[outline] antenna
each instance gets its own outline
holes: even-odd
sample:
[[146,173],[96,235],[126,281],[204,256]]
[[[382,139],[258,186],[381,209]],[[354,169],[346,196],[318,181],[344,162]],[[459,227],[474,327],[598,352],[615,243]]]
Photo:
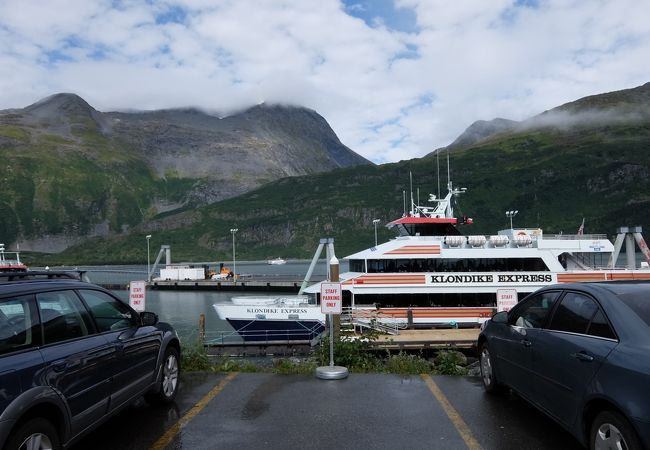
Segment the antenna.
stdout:
[[449,151],[447,151],[447,160],[448,184],[449,188],[451,185],[450,172],[449,155]]
[[410,192],[411,208],[410,212],[412,216],[414,212],[413,209],[413,194],[412,177],[412,173],[410,170]]
[[440,179],[439,160],[439,149],[437,152],[436,150],[437,169],[437,175],[438,193],[438,198],[440,198]]

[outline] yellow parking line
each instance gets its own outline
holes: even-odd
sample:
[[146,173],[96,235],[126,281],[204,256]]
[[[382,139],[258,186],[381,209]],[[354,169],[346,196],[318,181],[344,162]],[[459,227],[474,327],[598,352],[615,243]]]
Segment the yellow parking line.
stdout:
[[186,425],[190,421],[218,394],[219,394],[228,383],[237,376],[237,372],[231,372],[198,402],[161,437],[148,450],[163,450]]
[[473,436],[469,428],[460,415],[451,404],[435,382],[428,374],[422,374],[421,376],[434,396],[438,401],[466,444],[470,450],[482,450],[481,446]]

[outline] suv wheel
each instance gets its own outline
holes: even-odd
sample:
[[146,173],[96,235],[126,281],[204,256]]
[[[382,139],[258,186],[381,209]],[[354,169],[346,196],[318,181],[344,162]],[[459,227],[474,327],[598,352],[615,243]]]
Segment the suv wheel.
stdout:
[[590,449],[595,450],[603,450],[613,448],[625,450],[634,450],[642,448],[641,444],[637,435],[630,423],[620,414],[614,411],[604,411],[597,415],[597,416],[592,424],[590,438]]
[[165,355],[162,362],[162,374],[160,383],[157,392],[152,392],[146,396],[147,401],[153,404],[165,404],[173,401],[178,391],[179,375],[180,370],[179,365],[179,355],[177,350],[172,347],[168,347],[165,352]]
[[7,450],[57,450],[60,448],[59,439],[56,429],[48,420],[41,418],[36,418],[28,421],[19,426],[12,434],[7,443]]

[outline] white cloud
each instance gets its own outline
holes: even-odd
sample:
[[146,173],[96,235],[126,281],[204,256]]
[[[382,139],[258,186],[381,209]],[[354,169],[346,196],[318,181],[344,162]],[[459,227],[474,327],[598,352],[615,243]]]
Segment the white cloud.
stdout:
[[650,4],[633,0],[542,0],[529,6],[517,6],[516,0],[454,0],[396,0],[396,7],[414,10],[417,26],[409,33],[395,31],[381,24],[390,22],[387,17],[370,17],[372,10],[364,11],[365,21],[347,14],[363,6],[353,0],[344,5],[336,0],[293,2],[278,0],[165,0],[160,2],[76,0],[2,0],[0,8],[0,108],[21,107],[56,92],[77,92],[99,110],[138,109],[196,106],[224,113],[263,101],[300,104],[314,109],[326,118],[345,145],[377,163],[418,157],[452,141],[475,120],[499,117],[521,120],[578,97],[636,86],[649,81],[645,62],[650,60],[650,34],[647,26]]

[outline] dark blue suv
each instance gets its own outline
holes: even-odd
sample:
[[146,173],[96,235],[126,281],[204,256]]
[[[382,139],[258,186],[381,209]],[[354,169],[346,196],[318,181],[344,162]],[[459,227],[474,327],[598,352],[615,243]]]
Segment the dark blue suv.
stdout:
[[7,450],[26,449],[57,449],[66,447],[141,396],[155,403],[172,402],[178,390],[180,354],[180,343],[177,333],[169,324],[159,322],[156,314],[145,312],[139,314],[110,292],[98,286],[79,280],[68,274],[47,272],[0,274],[0,448]]

